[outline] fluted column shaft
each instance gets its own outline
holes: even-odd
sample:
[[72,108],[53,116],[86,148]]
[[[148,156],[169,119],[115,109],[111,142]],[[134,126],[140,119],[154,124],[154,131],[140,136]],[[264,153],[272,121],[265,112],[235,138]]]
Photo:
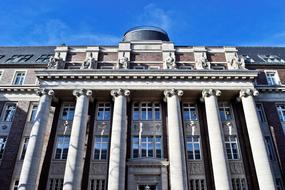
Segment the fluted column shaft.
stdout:
[[114,98],[114,107],[112,125],[111,137],[110,154],[109,164],[108,179],[108,190],[121,190],[125,189],[125,184],[126,154],[127,144],[126,140],[127,136],[127,97],[130,93],[129,90],[117,89],[119,90],[111,90],[111,94]]
[[221,92],[219,90],[207,89],[202,91],[202,95],[204,99],[205,103],[207,122],[208,128],[208,132],[212,165],[214,178],[215,188],[219,190],[227,190],[231,189],[231,185],[229,176],[228,174],[226,158],[226,154],[223,141],[224,137],[221,128],[221,124],[217,99],[217,96],[220,96]]
[[163,91],[167,101],[167,107],[168,139],[168,144],[170,175],[170,190],[188,190],[187,179],[187,171],[185,149],[182,124],[180,104],[180,100],[179,97],[183,95],[183,91],[179,90],[172,89]]
[[247,128],[253,157],[255,167],[258,180],[259,188],[262,190],[275,189],[274,181],[272,172],[270,166],[270,162],[267,155],[266,146],[263,137],[260,124],[259,123],[255,102],[253,96],[254,96],[258,95],[258,91],[249,89],[245,89],[247,90],[241,90],[240,92],[240,96],[242,103],[244,111]]
[[70,140],[67,158],[66,163],[64,179],[64,183],[63,190],[74,190],[81,189],[82,174],[83,174],[84,159],[85,151],[84,153],[85,145],[86,131],[88,118],[89,100],[89,96],[92,96],[92,91],[83,89],[81,90],[75,90],[73,93],[77,98],[74,116],[71,132]]
[[44,140],[49,130],[47,125],[48,123],[49,110],[51,105],[52,97],[54,93],[52,90],[43,89],[43,90],[37,92],[40,97],[41,95],[36,116],[30,135],[28,144],[23,164],[20,176],[18,190],[34,190],[38,188],[40,172],[42,167],[45,152],[44,147]]

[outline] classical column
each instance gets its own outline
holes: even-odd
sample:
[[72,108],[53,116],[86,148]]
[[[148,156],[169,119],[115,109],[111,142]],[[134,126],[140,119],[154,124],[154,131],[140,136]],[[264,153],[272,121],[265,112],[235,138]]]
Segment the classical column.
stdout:
[[48,132],[48,117],[52,99],[54,92],[53,90],[44,89],[38,92],[40,99],[36,116],[30,135],[28,144],[20,176],[18,190],[34,190],[38,188],[40,173],[42,166],[45,152],[44,147],[44,140]]
[[240,91],[240,96],[242,103],[248,132],[254,163],[258,180],[259,188],[262,190],[275,189],[274,181],[272,172],[270,166],[270,162],[267,155],[266,146],[263,137],[257,114],[255,102],[253,96],[257,96],[259,94],[257,90],[245,89]]
[[112,89],[111,94],[114,98],[114,107],[112,125],[111,137],[110,152],[109,166],[108,177],[108,190],[121,190],[125,189],[125,181],[126,159],[126,152],[127,144],[126,140],[127,136],[127,96],[129,96],[130,92],[129,90],[118,89],[113,91]]
[[72,95],[75,95],[77,99],[76,104],[74,116],[71,132],[70,141],[67,158],[66,163],[64,178],[64,182],[63,189],[66,190],[70,190],[81,189],[82,174],[83,174],[84,159],[85,151],[84,153],[85,146],[86,132],[88,117],[89,99],[92,94],[91,90],[80,89],[82,90],[74,90]]
[[183,129],[181,116],[180,101],[179,97],[183,95],[183,91],[179,90],[172,89],[163,91],[167,101],[167,113],[168,135],[168,150],[169,154],[170,180],[170,190],[188,190],[187,179],[187,170],[185,150],[183,133]]
[[202,91],[202,95],[205,103],[208,131],[208,136],[209,140],[211,157],[213,172],[214,177],[215,189],[220,190],[227,190],[231,189],[231,183],[228,174],[226,158],[226,154],[223,141],[224,137],[222,132],[219,111],[217,99],[217,96],[220,96],[221,91],[212,89],[206,89]]

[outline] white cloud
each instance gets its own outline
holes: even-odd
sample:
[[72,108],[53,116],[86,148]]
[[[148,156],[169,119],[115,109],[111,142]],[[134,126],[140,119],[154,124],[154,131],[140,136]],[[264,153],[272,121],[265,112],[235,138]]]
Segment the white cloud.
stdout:
[[138,18],[138,22],[137,20],[138,25],[148,25],[160,27],[165,30],[170,30],[172,25],[173,25],[173,22],[170,15],[171,15],[169,11],[164,10],[164,9],[159,7],[152,3],[147,5],[143,8],[143,12]]

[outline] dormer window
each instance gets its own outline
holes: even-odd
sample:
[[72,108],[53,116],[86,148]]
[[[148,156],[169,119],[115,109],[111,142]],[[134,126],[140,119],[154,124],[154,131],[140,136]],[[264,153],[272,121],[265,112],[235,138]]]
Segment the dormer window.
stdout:
[[40,56],[36,61],[38,63],[48,63],[50,59],[53,55],[49,54],[44,54]]
[[242,55],[242,56],[244,59],[245,63],[251,63],[255,62],[254,58],[253,60],[249,55]]
[[265,71],[267,81],[268,85],[272,86],[277,85],[281,84],[280,83],[280,80],[278,76],[278,73],[275,71]]
[[285,63],[285,60],[276,55],[257,55],[264,61],[270,63]]
[[6,60],[6,63],[23,63],[28,61],[33,55],[13,55],[12,57]]

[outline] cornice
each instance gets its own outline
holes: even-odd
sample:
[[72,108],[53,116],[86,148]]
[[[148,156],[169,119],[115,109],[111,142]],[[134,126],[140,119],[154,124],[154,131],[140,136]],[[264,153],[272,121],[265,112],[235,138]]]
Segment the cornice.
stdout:
[[103,79],[114,80],[120,79],[135,80],[147,79],[158,80],[168,79],[175,80],[186,80],[188,79],[197,80],[253,80],[258,76],[258,71],[242,70],[228,70],[224,71],[206,70],[193,70],[189,71],[173,70],[165,70],[161,71],[151,70],[144,71],[124,70],[83,70],[77,69],[71,70],[60,69],[56,70],[39,70],[35,71],[36,75],[39,79],[46,80],[81,80]]
[[258,85],[257,87],[256,85],[256,89],[260,91],[261,92],[285,92],[285,87],[284,85],[280,86],[273,86],[261,85],[263,86]]
[[40,86],[30,85],[31,86],[26,85],[22,86],[8,85],[3,85],[1,86],[0,87],[0,92],[21,92],[36,93],[38,91],[39,87]]

